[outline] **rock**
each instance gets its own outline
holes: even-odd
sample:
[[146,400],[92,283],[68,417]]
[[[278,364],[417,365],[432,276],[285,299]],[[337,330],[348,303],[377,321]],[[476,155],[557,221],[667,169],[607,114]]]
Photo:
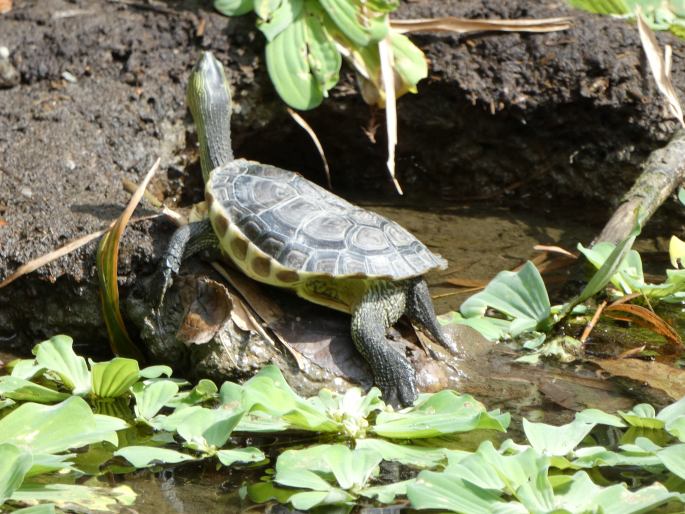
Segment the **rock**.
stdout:
[[19,84],[20,80],[20,75],[9,59],[9,50],[5,46],[0,46],[0,88],[10,88]]

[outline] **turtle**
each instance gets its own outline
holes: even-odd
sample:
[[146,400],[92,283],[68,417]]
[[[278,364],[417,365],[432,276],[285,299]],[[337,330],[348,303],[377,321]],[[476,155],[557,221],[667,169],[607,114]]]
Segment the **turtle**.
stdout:
[[456,344],[439,326],[426,282],[422,277],[429,271],[446,268],[447,263],[396,222],[354,205],[296,173],[270,165],[234,157],[231,145],[230,120],[232,110],[230,93],[222,66],[211,52],[204,52],[191,73],[187,89],[187,102],[196,126],[209,218],[182,226],[171,237],[160,267],[159,305],[178,272],[183,260],[203,249],[216,248],[246,275],[259,282],[291,290],[304,299],[351,315],[351,335],[356,348],[369,365],[386,402],[398,406],[410,406],[418,396],[415,371],[405,356],[388,344],[385,331],[404,314],[450,352],[457,354]]

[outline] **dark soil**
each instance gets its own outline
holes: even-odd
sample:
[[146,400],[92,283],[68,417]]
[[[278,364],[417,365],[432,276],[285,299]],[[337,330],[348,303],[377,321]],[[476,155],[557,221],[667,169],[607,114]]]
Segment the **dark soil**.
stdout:
[[[9,48],[10,61],[19,73],[19,84],[0,91],[0,279],[23,263],[73,239],[101,228],[120,213],[129,196],[122,188],[123,178],[137,182],[158,155],[162,158],[161,170],[150,189],[158,196],[185,207],[201,197],[201,181],[184,99],[185,80],[201,49],[211,49],[227,67],[236,103],[233,125],[236,154],[298,170],[315,181],[323,182],[319,157],[305,133],[290,118],[271,87],[263,65],[263,41],[250,16],[228,19],[193,1],[26,0],[0,19],[0,45]],[[418,35],[413,37],[430,58],[430,78],[419,85],[419,95],[407,95],[399,101],[398,175],[411,203],[429,198],[454,203],[481,198],[538,210],[566,204],[571,215],[584,217],[601,228],[613,205],[632,183],[649,152],[663,144],[674,130],[641,54],[636,28],[623,21],[569,11],[564,2],[525,0],[421,0],[403,3],[397,17],[412,18],[446,15],[493,18],[574,15],[573,29],[549,34]],[[24,350],[53,333],[66,332],[82,343],[105,346],[94,267],[95,242],[66,258],[60,259],[0,291],[0,340],[6,347]],[[317,133],[328,155],[335,190],[395,200],[385,172],[384,126],[377,129],[378,143],[373,144],[363,129],[384,116],[363,104],[348,71],[330,100],[304,116]],[[120,275],[124,291],[142,274],[149,274],[170,232],[170,224],[146,221],[129,227],[122,244]],[[661,33],[657,38],[674,46],[673,78],[676,85],[684,83],[685,63],[682,41]],[[600,212],[596,219],[588,219],[587,212]]]

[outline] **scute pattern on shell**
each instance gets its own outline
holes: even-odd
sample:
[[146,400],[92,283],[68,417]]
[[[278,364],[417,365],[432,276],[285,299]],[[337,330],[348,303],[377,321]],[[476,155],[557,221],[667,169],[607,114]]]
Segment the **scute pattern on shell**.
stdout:
[[433,268],[445,269],[446,261],[430,251],[411,234],[398,224],[379,215],[356,206],[312,183],[295,173],[272,166],[242,159],[238,159],[212,172],[206,188],[222,207],[231,223],[236,225],[245,236],[262,251],[289,269],[325,275],[401,279],[422,275]]

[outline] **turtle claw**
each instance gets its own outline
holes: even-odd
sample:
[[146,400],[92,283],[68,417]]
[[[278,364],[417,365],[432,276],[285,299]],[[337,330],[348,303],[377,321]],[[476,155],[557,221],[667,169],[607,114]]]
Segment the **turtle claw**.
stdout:
[[391,405],[396,408],[403,408],[412,405],[418,396],[417,384],[415,371],[408,361],[396,351],[390,350],[386,356],[391,369],[384,369],[382,372],[374,373],[376,382],[380,387],[383,392],[383,398],[386,403]]

